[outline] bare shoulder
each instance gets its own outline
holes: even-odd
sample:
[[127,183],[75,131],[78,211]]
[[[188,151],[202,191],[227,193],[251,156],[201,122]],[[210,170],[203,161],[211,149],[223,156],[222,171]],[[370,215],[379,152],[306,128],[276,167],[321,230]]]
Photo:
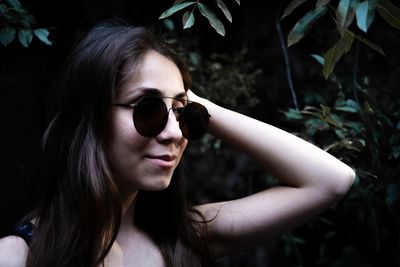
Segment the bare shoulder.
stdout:
[[28,253],[29,249],[25,241],[20,237],[11,235],[6,237],[0,238],[0,266],[15,267],[21,267],[25,266]]

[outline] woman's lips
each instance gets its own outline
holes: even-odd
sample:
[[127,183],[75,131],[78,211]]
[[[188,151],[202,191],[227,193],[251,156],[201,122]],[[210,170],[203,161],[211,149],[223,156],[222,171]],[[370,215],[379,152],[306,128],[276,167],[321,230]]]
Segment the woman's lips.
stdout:
[[147,155],[146,158],[148,159],[154,164],[160,167],[165,168],[170,168],[175,166],[176,158],[178,158],[174,155],[170,155],[164,154],[166,155]]

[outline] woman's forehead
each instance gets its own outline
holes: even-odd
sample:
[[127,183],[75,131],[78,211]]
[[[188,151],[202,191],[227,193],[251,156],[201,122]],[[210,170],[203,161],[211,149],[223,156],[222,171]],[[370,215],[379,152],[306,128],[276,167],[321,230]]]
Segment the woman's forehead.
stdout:
[[132,95],[150,92],[151,93],[156,93],[165,96],[173,96],[181,94],[185,92],[183,80],[180,71],[174,62],[168,58],[154,51],[149,51],[144,56],[141,63],[133,70],[125,85],[120,88],[120,95],[125,95],[127,94]]

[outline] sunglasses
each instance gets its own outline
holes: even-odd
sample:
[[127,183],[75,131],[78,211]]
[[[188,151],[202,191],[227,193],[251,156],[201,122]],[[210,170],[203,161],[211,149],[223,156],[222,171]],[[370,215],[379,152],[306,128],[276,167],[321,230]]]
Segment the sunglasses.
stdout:
[[154,137],[161,133],[167,124],[168,120],[169,110],[173,111],[179,124],[183,136],[189,140],[195,140],[201,138],[206,132],[208,128],[210,114],[204,106],[198,103],[185,100],[186,105],[184,105],[180,99],[177,99],[182,106],[173,108],[175,107],[168,108],[163,100],[164,98],[175,99],[171,97],[147,96],[140,99],[138,102],[130,104],[122,104],[118,103],[112,105],[128,108],[132,108],[132,114],[134,126],[139,134],[145,137]]

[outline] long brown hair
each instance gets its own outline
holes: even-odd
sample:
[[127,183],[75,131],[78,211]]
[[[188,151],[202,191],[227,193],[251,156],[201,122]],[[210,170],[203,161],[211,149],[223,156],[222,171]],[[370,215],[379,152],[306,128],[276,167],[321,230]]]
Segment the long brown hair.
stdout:
[[[28,267],[39,266],[76,266],[95,267],[102,263],[116,238],[121,220],[121,205],[118,194],[118,190],[109,168],[104,148],[106,132],[106,120],[113,95],[138,65],[146,51],[154,50],[172,60],[180,70],[186,90],[190,87],[191,80],[187,67],[169,47],[146,28],[129,26],[123,22],[100,22],[76,45],[70,54],[59,96],[61,100],[43,139],[43,170],[39,187],[42,192],[38,207],[33,214],[37,219],[37,227],[32,240],[28,262]],[[174,174],[170,186],[165,190],[158,192],[139,192],[132,222],[146,231],[160,248],[168,266],[204,266],[210,263],[206,247],[196,229],[193,213],[188,207],[185,197],[183,176],[178,168]]]

